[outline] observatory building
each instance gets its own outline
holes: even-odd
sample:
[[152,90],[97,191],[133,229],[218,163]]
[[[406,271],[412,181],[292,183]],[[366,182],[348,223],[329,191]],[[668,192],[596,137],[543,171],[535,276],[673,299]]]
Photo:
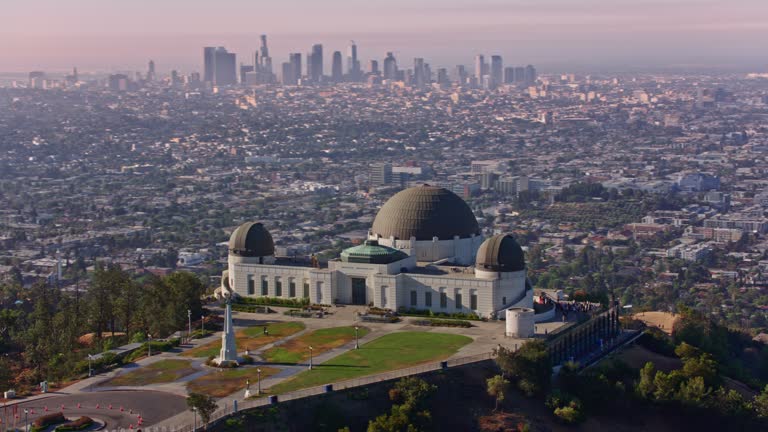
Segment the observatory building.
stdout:
[[531,308],[533,304],[533,291],[527,279],[523,250],[511,235],[503,234],[484,238],[474,215],[465,201],[447,189],[425,185],[406,189],[394,195],[380,209],[364,244],[345,249],[339,257],[320,267],[318,262],[300,263],[291,258],[276,257],[272,236],[261,223],[251,222],[243,224],[232,233],[229,244],[228,268],[222,276],[222,292],[247,297],[309,298],[312,303],[369,305],[396,310],[401,307],[450,313],[475,313],[482,317],[505,317],[504,311],[512,307]]

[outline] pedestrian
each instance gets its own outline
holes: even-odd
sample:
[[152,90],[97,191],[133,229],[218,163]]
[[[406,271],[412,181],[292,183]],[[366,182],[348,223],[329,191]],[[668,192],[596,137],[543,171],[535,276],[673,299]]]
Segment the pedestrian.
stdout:
[[268,335],[268,329],[266,325],[265,327],[264,325],[263,330],[264,335]]

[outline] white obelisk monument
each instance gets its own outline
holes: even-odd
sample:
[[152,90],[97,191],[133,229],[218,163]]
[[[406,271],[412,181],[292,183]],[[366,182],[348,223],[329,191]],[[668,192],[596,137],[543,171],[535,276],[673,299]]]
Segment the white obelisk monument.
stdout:
[[226,308],[223,333],[222,334],[222,345],[219,357],[217,360],[217,364],[222,365],[222,364],[233,363],[237,364],[238,357],[237,353],[234,329],[232,319],[231,300],[231,296],[227,296],[226,301]]

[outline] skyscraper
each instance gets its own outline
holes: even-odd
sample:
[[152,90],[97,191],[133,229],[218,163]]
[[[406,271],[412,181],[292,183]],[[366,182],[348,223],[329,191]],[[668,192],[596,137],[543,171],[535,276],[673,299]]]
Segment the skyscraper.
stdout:
[[323,48],[322,44],[315,44],[312,48],[311,58],[308,61],[308,66],[310,66],[308,72],[309,77],[312,81],[317,83],[321,82],[324,73],[323,68]]
[[295,78],[295,74],[293,70],[293,62],[283,62],[282,65],[282,83],[285,85],[296,85],[297,81]]
[[525,67],[519,67],[519,66],[514,68],[514,82],[517,84],[523,84],[525,81]]
[[504,83],[506,84],[510,84],[514,82],[514,67],[505,67],[504,70]]
[[387,56],[384,60],[383,68],[384,67],[383,71],[384,73],[383,78],[389,80],[396,80],[398,73],[397,63],[395,58],[392,52],[387,52]]
[[354,41],[350,41],[350,45],[348,49],[348,69],[349,77],[350,81],[359,81],[361,75],[360,64],[357,55],[357,47]]
[[229,53],[224,47],[219,47],[215,50],[214,59],[214,74],[213,83],[218,86],[233,85],[237,83],[237,78],[236,57],[235,53]]
[[214,85],[232,85],[237,83],[237,76],[236,55],[233,53],[228,53],[224,47],[204,47],[204,81],[210,82]]
[[423,58],[414,58],[414,69],[413,80],[412,84],[415,88],[419,89],[423,89],[426,85],[426,75],[424,60]]
[[476,78],[478,82],[482,82],[482,78],[485,73],[485,69],[484,71],[485,65],[484,56],[482,55],[477,55],[475,58],[475,78]]
[[[301,53],[293,53],[289,56],[291,67],[291,71],[293,75],[291,77],[291,84],[298,84],[298,82],[301,78],[302,74],[302,66]],[[284,80],[285,83],[285,77]]]
[[342,55],[340,51],[334,51],[332,58],[332,65],[331,78],[333,82],[343,82],[343,72],[342,59]]
[[503,61],[501,56],[497,55],[493,55],[491,58],[491,65],[490,69],[491,81],[491,86],[496,87],[503,83]]
[[150,60],[148,65],[147,80],[148,81],[154,81],[156,78],[155,64],[153,60]]
[[215,58],[216,47],[204,47],[204,70],[203,81],[208,82],[213,82],[214,78],[215,62]]
[[379,64],[377,60],[370,60],[369,65],[369,72],[374,75],[378,75],[380,73],[379,68]]
[[528,64],[525,68],[525,77],[524,82],[525,80],[526,85],[531,85],[535,83],[537,79],[537,72],[534,66]]

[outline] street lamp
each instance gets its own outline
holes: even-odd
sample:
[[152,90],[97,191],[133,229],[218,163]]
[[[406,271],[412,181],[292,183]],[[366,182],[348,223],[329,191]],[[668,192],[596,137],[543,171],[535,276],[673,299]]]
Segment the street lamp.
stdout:
[[88,354],[89,368],[89,372],[88,377],[92,377],[92,355],[90,354]]
[[257,396],[260,396],[261,392],[261,387],[260,383],[261,377],[261,369],[259,368],[257,368]]
[[312,370],[313,366],[313,357],[312,359],[313,347],[311,346],[309,346],[309,351],[310,355],[309,362],[309,370]]
[[205,337],[204,322],[204,314],[201,314],[201,330],[202,334],[201,337]]
[[188,344],[190,342],[192,337],[191,334],[191,311],[192,310],[188,309],[188,338],[187,336],[188,342],[187,340]]
[[151,334],[147,334],[148,338],[148,357],[151,357],[151,344],[152,338]]
[[359,327],[357,326],[355,326],[355,349],[359,349],[359,344],[358,333]]
[[193,432],[196,432],[197,428],[196,418],[197,408],[195,407],[192,408],[194,419],[193,428]]
[[25,419],[25,431],[28,432],[29,432],[29,428],[28,417],[29,411],[28,409],[24,409]]

